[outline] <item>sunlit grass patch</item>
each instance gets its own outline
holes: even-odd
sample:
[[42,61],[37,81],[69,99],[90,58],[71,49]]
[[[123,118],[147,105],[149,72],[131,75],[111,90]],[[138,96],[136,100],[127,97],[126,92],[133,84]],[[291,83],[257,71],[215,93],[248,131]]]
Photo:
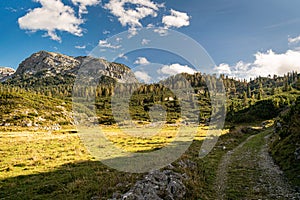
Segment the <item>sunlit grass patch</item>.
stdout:
[[[145,129],[141,128],[131,129],[122,129],[115,127],[102,126],[101,129],[106,138],[119,148],[129,152],[139,152],[156,150],[164,147],[170,144],[175,141],[200,140],[205,139],[209,134],[213,134],[213,131],[208,132],[209,128],[208,126],[180,127],[181,126],[165,126],[159,129]],[[219,136],[228,133],[229,129],[226,129],[218,131]]]
[[[69,134],[64,131],[51,133],[49,132],[0,132],[0,179],[5,178],[49,171],[61,165],[71,162],[76,162],[93,159],[87,150],[77,134]],[[176,139],[179,129],[179,127],[165,127],[152,136],[150,137],[142,136],[142,128],[140,136],[127,134],[116,127],[110,127],[106,126],[101,128],[108,140],[109,140],[117,147],[129,152],[146,152],[160,149],[171,143]],[[208,128],[206,127],[198,127],[194,140],[203,140],[206,136]],[[184,130],[187,131],[181,135],[189,135],[189,130]],[[228,130],[222,130],[223,135]]]
[[58,166],[71,162],[75,162],[92,159],[88,153],[77,135],[67,134],[54,134],[43,132],[36,133],[28,132],[0,132],[0,172],[0,178],[14,177],[14,176],[38,173],[48,171]]

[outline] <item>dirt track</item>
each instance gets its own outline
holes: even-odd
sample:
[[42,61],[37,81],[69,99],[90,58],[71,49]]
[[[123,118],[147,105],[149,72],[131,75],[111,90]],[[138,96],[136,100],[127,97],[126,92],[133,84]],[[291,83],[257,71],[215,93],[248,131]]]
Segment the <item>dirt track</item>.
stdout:
[[294,199],[300,199],[300,194],[296,192],[286,179],[283,173],[273,161],[268,152],[267,142],[270,132],[271,131],[264,131],[256,135],[251,136],[232,151],[228,151],[223,157],[218,168],[215,186],[216,189],[217,199]]

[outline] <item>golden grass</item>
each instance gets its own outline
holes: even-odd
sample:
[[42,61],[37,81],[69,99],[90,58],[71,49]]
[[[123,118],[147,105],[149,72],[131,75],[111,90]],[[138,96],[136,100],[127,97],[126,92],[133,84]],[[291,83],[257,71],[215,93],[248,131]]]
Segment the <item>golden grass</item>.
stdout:
[[[195,127],[186,127],[180,130],[180,126],[165,126],[160,129],[151,128],[149,129],[140,128],[132,129],[121,129],[117,127],[102,126],[101,130],[105,137],[112,142],[119,148],[125,151],[130,152],[136,152],[149,151],[162,148],[167,145],[168,145],[174,141],[187,140],[193,139],[194,140],[203,140],[207,136],[208,132],[208,127],[203,126]],[[230,131],[227,129],[220,132],[221,135],[228,133]]]
[[71,162],[75,162],[92,159],[88,153],[77,135],[73,134],[54,134],[43,132],[0,132],[0,179],[4,178],[50,171],[56,167]]
[[[89,199],[93,196],[97,195],[106,199],[111,197],[113,192],[118,191],[125,192],[142,176],[138,174],[126,173],[117,171],[106,166],[94,159],[87,151],[78,134],[70,134],[69,130],[63,130],[50,133],[46,132],[0,132],[0,195],[9,199],[29,199],[34,197],[36,199]],[[175,163],[174,165],[180,172],[189,174],[189,177],[195,177],[188,182],[189,188],[188,196],[197,198],[201,196],[213,193],[206,184],[213,184],[212,170],[218,162],[224,152],[220,149],[216,148],[220,155],[215,153],[211,154],[206,158],[202,160],[197,157],[198,156],[201,144],[207,133],[208,127],[198,127],[196,135],[192,144],[187,152],[183,155],[181,159],[187,158],[198,163],[199,167],[195,172],[193,169],[182,168]],[[148,151],[163,147],[174,140],[179,127],[169,126],[164,127],[163,130],[149,137],[127,135],[115,126],[103,126],[102,129],[115,145],[126,150],[134,152]],[[222,134],[228,133],[228,130],[222,130]],[[233,136],[225,135],[228,140]],[[237,145],[239,140],[234,140]],[[119,186],[115,186],[121,183],[123,183]],[[222,138],[218,141],[222,142]]]
[[[83,144],[77,134],[64,134],[65,130],[58,132],[0,132],[0,179],[17,176],[49,171],[61,165],[72,162],[78,162],[86,160],[92,160],[92,156],[88,152]],[[132,152],[138,152],[149,151],[162,148],[174,141],[179,130],[179,127],[165,127],[152,136],[151,137],[143,136],[143,129],[138,130],[136,135],[132,135],[124,133],[119,128],[110,126],[103,126],[101,128],[106,137],[115,145],[125,151]],[[207,127],[199,127],[192,130],[198,130],[193,140],[203,140],[207,133]],[[228,133],[228,130],[223,130],[222,134]],[[189,134],[189,130],[185,130],[187,135]]]

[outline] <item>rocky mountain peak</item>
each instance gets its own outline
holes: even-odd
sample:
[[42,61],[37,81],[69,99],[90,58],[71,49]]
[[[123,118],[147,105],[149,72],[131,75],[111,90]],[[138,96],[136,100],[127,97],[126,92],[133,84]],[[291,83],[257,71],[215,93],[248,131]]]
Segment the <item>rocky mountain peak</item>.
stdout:
[[15,73],[15,70],[11,68],[7,67],[0,67],[0,79],[7,77]]
[[[84,77],[89,77],[88,79],[92,78],[93,77],[95,78],[94,75],[105,76],[111,77],[117,81],[122,83],[127,82],[136,82],[137,80],[134,75],[130,68],[122,64],[113,62],[109,62],[103,59],[99,58],[95,58],[88,56],[84,56],[86,57],[77,57],[75,58],[81,62],[80,68],[81,66],[82,68],[81,72],[80,70],[80,75]],[[92,74],[90,73],[95,74],[91,76],[88,74]]]
[[16,72],[16,74],[20,75],[21,74],[26,74],[33,75],[37,73],[38,72],[47,71],[48,74],[50,74],[54,75],[60,73],[64,71],[70,70],[74,68],[79,65],[80,65],[80,61],[76,60],[75,58],[57,53],[50,52],[44,51],[40,51],[38,52],[33,54],[28,58],[23,61],[19,66]]
[[[22,85],[22,81],[31,82],[30,84],[47,84],[52,84],[68,83],[72,84],[81,68],[90,70],[84,74],[88,79],[91,74],[95,74],[98,76],[106,76],[110,77],[114,79],[118,82],[135,82],[136,78],[130,68],[122,64],[107,61],[103,59],[90,57],[91,56],[84,56],[74,57],[52,52],[42,51],[33,54],[29,57],[23,61],[22,61],[14,75],[4,80],[2,78],[1,82],[9,80],[8,81],[13,84],[17,82]],[[47,82],[42,80],[47,79]]]

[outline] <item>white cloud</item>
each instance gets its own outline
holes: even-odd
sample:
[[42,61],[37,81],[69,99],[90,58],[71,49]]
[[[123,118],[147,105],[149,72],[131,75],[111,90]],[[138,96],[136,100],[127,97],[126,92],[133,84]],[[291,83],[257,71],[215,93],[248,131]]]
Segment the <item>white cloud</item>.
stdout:
[[256,60],[252,63],[245,63],[241,61],[237,63],[237,64],[233,66],[229,66],[228,64],[223,63],[213,69],[217,70],[219,73],[223,73],[232,76],[249,79],[251,77],[265,76],[277,74],[278,75],[282,75],[288,72],[293,71],[300,71],[300,51],[289,50],[282,54],[278,54],[271,50],[264,53],[258,52],[254,55]]
[[156,27],[151,23],[147,25],[146,28],[149,29]]
[[168,28],[164,27],[159,27],[155,29],[154,28],[154,32],[158,33],[160,36],[164,36],[168,35]]
[[172,9],[171,10],[171,15],[163,16],[162,21],[162,22],[167,28],[174,27],[179,28],[185,26],[189,26],[190,22],[189,23],[190,18],[187,14],[187,13],[176,11]]
[[225,63],[221,63],[220,65],[215,67],[214,70],[221,74],[225,74],[231,76],[231,77],[248,78],[254,76],[249,74],[251,73],[250,72],[251,66],[254,64],[250,63],[244,63],[243,61],[239,61],[236,65],[232,66],[229,65]]
[[43,33],[42,37],[49,37],[53,40],[61,42],[61,38],[54,32],[48,32],[44,34]]
[[79,46],[81,45],[78,45],[74,47],[77,49],[85,49],[87,47],[85,45]]
[[110,43],[107,42],[107,40],[99,40],[99,46],[101,47],[113,49],[118,49],[122,46],[120,45],[114,45]]
[[146,83],[150,83],[151,79],[151,77],[145,72],[141,71],[138,71],[134,72],[134,73],[138,80],[142,81]]
[[191,68],[186,65],[182,65],[178,63],[174,63],[176,64],[166,65],[164,65],[160,70],[159,68],[158,73],[162,73],[168,75],[175,75],[181,73],[185,73],[194,74],[196,71],[195,70]]
[[255,54],[256,59],[254,63],[257,69],[257,73],[259,72],[258,70],[265,74],[272,72],[282,75],[287,72],[290,71],[295,70],[299,70],[300,68],[300,52],[298,51],[288,50],[286,53],[282,54],[278,54],[274,53],[271,49],[266,53],[261,53],[259,52]]
[[15,8],[10,7],[6,7],[5,9],[13,13],[17,12],[19,11]]
[[[127,26],[127,25],[132,28],[141,27],[142,27],[140,20],[144,19],[146,17],[150,16],[155,17],[157,16],[157,12],[159,8],[164,6],[165,5],[154,3],[153,1],[149,0],[110,0],[106,5],[105,3],[104,8],[110,11],[114,16],[118,17],[118,19],[122,26]],[[128,3],[134,6],[136,8],[127,8]]]
[[117,37],[116,40],[116,42],[121,42],[122,40],[122,38],[121,37]]
[[230,67],[229,65],[225,63],[221,63],[220,65],[215,67],[214,70],[218,71],[218,73],[225,74],[230,74],[232,73],[231,69],[231,65]]
[[82,19],[76,17],[73,9],[69,6],[64,5],[60,0],[35,0],[43,6],[29,11],[25,16],[18,19],[19,26],[22,29],[33,31],[43,30],[47,32],[46,36],[48,36],[52,39],[57,41],[61,41],[61,38],[56,34],[56,30],[61,31],[65,31],[77,36],[82,36],[82,30],[79,26],[84,22]]
[[295,44],[300,42],[300,36],[293,38],[289,37],[288,40],[289,44]]
[[144,57],[138,57],[138,59],[133,63],[135,64],[142,65],[146,65],[151,63]]
[[148,45],[150,41],[150,40],[144,38],[143,40],[142,38],[141,44],[144,45]]
[[87,11],[87,6],[94,6],[99,4],[100,2],[100,0],[72,0],[72,3],[77,6],[79,6],[79,15],[82,16],[80,15],[85,14],[89,13]]
[[[129,38],[133,36],[138,34],[138,28],[143,28],[142,20],[147,17],[157,17],[159,12],[161,8],[165,8],[165,3],[159,4],[151,0],[109,0],[103,7],[108,10],[113,15],[117,17],[122,26],[128,26]],[[185,26],[189,26],[190,22],[190,17],[187,13],[178,11],[171,9],[169,15],[163,16],[162,21],[162,27],[155,28],[154,32],[159,33],[160,36],[164,36],[168,34],[168,29],[172,27],[179,28]],[[154,25],[151,23],[145,24],[147,29],[154,28]]]
[[187,14],[187,13],[176,11],[172,9],[171,10],[171,15],[163,16],[162,21],[162,22],[164,25],[164,27],[159,27],[153,30],[161,36],[165,36],[168,35],[168,29],[172,27],[179,28],[185,26],[189,26],[190,22],[189,23],[190,18]]
[[129,33],[128,38],[130,38],[138,34],[137,28],[135,27],[130,27],[128,30]]
[[103,33],[104,35],[109,34],[110,34],[110,31],[106,30],[104,30]]
[[122,59],[128,60],[128,57],[123,53],[122,53],[117,56],[120,58],[124,58]]

